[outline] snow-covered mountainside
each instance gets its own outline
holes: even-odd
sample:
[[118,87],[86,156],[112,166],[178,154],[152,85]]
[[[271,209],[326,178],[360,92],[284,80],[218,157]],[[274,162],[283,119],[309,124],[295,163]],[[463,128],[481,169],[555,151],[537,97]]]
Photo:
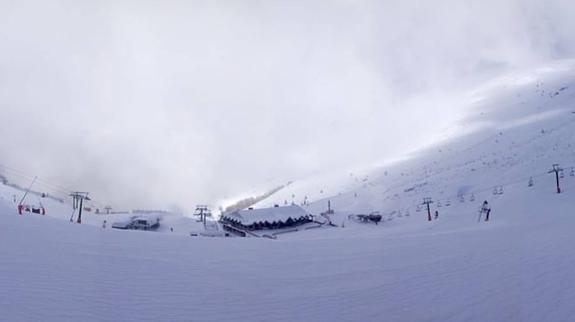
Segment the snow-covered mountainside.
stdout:
[[543,184],[553,190],[555,178],[547,173],[555,162],[560,164],[568,176],[575,165],[575,73],[575,62],[565,61],[532,71],[520,73],[495,80],[469,95],[472,105],[460,107],[467,110],[467,116],[445,132],[444,139],[426,150],[412,153],[392,165],[364,171],[360,173],[339,173],[295,182],[256,206],[262,207],[288,203],[307,204],[307,208],[315,214],[327,210],[327,200],[342,214],[379,211],[390,220],[400,219],[402,214],[414,215],[418,205],[427,197],[431,197],[436,204],[442,207],[441,212],[448,214],[455,208],[443,207],[446,203],[457,204],[462,200],[469,201],[472,195],[476,199],[505,199],[499,195],[492,195],[494,188],[513,189],[518,186],[526,186],[531,176],[535,185]]
[[[328,216],[337,227],[285,234],[276,240],[253,238],[191,238],[187,233],[156,233],[102,229],[102,217],[86,213],[86,226],[69,223],[70,207],[53,201],[48,215],[17,215],[13,187],[0,186],[0,316],[6,321],[270,321],[569,321],[575,312],[569,301],[575,294],[573,235],[575,195],[575,78],[575,62],[559,62],[537,70],[500,79],[471,94],[468,116],[448,132],[444,140],[395,164],[365,172],[328,175],[295,182],[262,202],[259,206],[305,201],[307,211],[317,215],[326,210],[328,199],[336,213]],[[384,217],[379,225],[360,223],[349,219],[349,215],[370,213],[378,210]],[[554,174],[548,173],[554,163],[565,169],[560,178],[562,193],[557,195]],[[429,223],[422,198],[432,198],[431,210],[440,216]],[[478,213],[485,199],[492,209],[488,223]],[[174,219],[169,222],[178,232],[192,229]]]

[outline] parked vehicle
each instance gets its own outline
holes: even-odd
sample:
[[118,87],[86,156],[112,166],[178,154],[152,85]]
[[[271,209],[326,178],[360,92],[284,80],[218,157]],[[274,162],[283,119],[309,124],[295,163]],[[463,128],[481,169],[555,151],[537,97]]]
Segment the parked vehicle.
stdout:
[[151,217],[138,216],[134,216],[129,219],[121,222],[117,222],[112,225],[112,228],[120,229],[133,230],[155,230],[159,228],[160,224],[160,217],[155,216]]
[[376,224],[377,225],[381,220],[382,222],[382,216],[378,213],[380,212],[372,212],[374,213],[366,214],[353,214],[348,216],[349,219],[358,222],[365,223],[372,222]]

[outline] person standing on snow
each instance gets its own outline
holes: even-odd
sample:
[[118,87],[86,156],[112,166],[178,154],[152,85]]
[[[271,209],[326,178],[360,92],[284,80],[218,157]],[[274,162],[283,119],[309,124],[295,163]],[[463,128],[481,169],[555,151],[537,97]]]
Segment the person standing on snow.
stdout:
[[491,213],[491,208],[489,207],[486,212],[486,216],[485,220],[486,222],[489,221],[490,211]]
[[480,213],[480,215],[479,219],[481,219],[481,215],[485,213],[486,214],[485,221],[489,221],[489,217],[491,210],[491,209],[486,199],[483,203]]

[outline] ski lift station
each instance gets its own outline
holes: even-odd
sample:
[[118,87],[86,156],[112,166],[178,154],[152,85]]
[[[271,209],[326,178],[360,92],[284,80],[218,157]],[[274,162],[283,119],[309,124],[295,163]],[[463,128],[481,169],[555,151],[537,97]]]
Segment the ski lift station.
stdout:
[[312,216],[299,206],[295,205],[292,205],[280,207],[277,205],[270,208],[255,209],[251,208],[243,210],[231,212],[223,215],[220,220],[222,224],[231,226],[238,229],[247,230],[279,229],[298,226],[313,221]]

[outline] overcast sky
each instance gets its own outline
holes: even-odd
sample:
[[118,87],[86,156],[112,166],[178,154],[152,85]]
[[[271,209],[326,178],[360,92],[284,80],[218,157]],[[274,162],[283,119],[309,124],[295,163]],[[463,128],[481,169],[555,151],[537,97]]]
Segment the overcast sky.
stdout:
[[0,0],[0,162],[66,187],[90,191],[97,200],[120,207],[139,208],[193,207],[197,203],[210,203],[312,174],[394,157],[422,143],[462,114],[459,97],[465,90],[497,74],[551,60],[575,56],[575,4],[572,0],[422,1],[389,0],[373,1],[170,1],[84,1]]

